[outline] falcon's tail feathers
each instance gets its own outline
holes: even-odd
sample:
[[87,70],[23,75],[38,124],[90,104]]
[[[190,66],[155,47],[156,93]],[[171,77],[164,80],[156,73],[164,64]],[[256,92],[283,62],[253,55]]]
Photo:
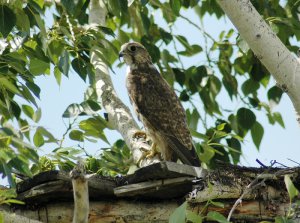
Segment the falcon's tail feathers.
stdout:
[[192,149],[189,149],[180,142],[177,138],[173,137],[168,137],[168,141],[170,146],[177,156],[182,162],[184,164],[199,167],[201,166],[201,164],[195,149],[193,145]]

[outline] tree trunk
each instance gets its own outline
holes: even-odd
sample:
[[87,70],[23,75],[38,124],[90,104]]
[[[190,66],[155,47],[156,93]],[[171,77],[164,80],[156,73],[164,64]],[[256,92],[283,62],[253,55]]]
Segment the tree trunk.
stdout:
[[[127,145],[131,150],[133,158],[135,164],[139,165],[140,167],[149,165],[149,164],[160,161],[159,160],[158,156],[151,159],[141,159],[144,150],[150,149],[150,146],[142,138],[138,139],[134,138],[134,134],[139,131],[139,127],[133,118],[128,107],[120,100],[115,91],[109,73],[108,66],[99,58],[95,52],[97,49],[96,45],[91,51],[91,63],[95,67],[96,91],[99,99],[102,105],[105,109],[108,114],[108,120],[113,126],[116,130],[120,132]],[[105,17],[106,19],[107,12],[105,4],[103,0],[92,0],[90,4],[89,25],[95,25],[106,26]]]
[[300,124],[300,96],[299,92],[300,82],[300,64],[296,57],[291,53],[275,34],[270,27],[259,14],[249,0],[218,0],[218,2],[221,7],[237,29],[241,36],[248,44],[251,49],[257,57],[265,66],[277,82],[278,86],[282,88],[289,96],[293,104],[297,114],[297,120]]

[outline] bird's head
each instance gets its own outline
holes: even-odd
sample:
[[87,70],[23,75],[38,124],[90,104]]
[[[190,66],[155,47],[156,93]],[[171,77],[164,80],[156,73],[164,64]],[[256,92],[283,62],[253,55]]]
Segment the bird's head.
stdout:
[[119,57],[123,57],[126,64],[130,66],[135,66],[152,63],[151,57],[146,49],[142,44],[135,42],[130,42],[122,45],[121,48],[119,55]]

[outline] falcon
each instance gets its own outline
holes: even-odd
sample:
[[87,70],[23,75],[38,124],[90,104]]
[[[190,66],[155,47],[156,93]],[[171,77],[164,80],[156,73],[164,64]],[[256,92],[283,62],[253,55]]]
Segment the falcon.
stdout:
[[151,139],[152,144],[146,158],[153,157],[156,153],[160,153],[163,160],[176,162],[179,157],[182,163],[194,166],[200,166],[200,162],[195,150],[190,132],[187,125],[185,110],[184,109],[175,93],[153,64],[150,55],[144,46],[136,42],[131,42],[122,45],[119,56],[122,57],[127,65],[126,84],[130,100],[139,119],[143,124],[145,128],[145,132],[139,132],[136,134],[144,134],[143,136]]

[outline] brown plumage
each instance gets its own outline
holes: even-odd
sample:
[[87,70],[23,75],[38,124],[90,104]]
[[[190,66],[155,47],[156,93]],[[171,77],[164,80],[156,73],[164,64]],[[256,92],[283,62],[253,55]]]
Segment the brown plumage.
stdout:
[[189,130],[187,125],[185,112],[177,96],[152,63],[151,58],[144,46],[135,42],[123,44],[121,48],[120,56],[123,56],[125,62],[128,66],[126,81],[126,85],[130,99],[134,107],[139,119],[143,122],[147,136],[151,138],[154,150],[156,146],[163,159],[169,161],[176,161],[178,157],[183,163],[195,166],[200,166],[200,162],[194,148]]

